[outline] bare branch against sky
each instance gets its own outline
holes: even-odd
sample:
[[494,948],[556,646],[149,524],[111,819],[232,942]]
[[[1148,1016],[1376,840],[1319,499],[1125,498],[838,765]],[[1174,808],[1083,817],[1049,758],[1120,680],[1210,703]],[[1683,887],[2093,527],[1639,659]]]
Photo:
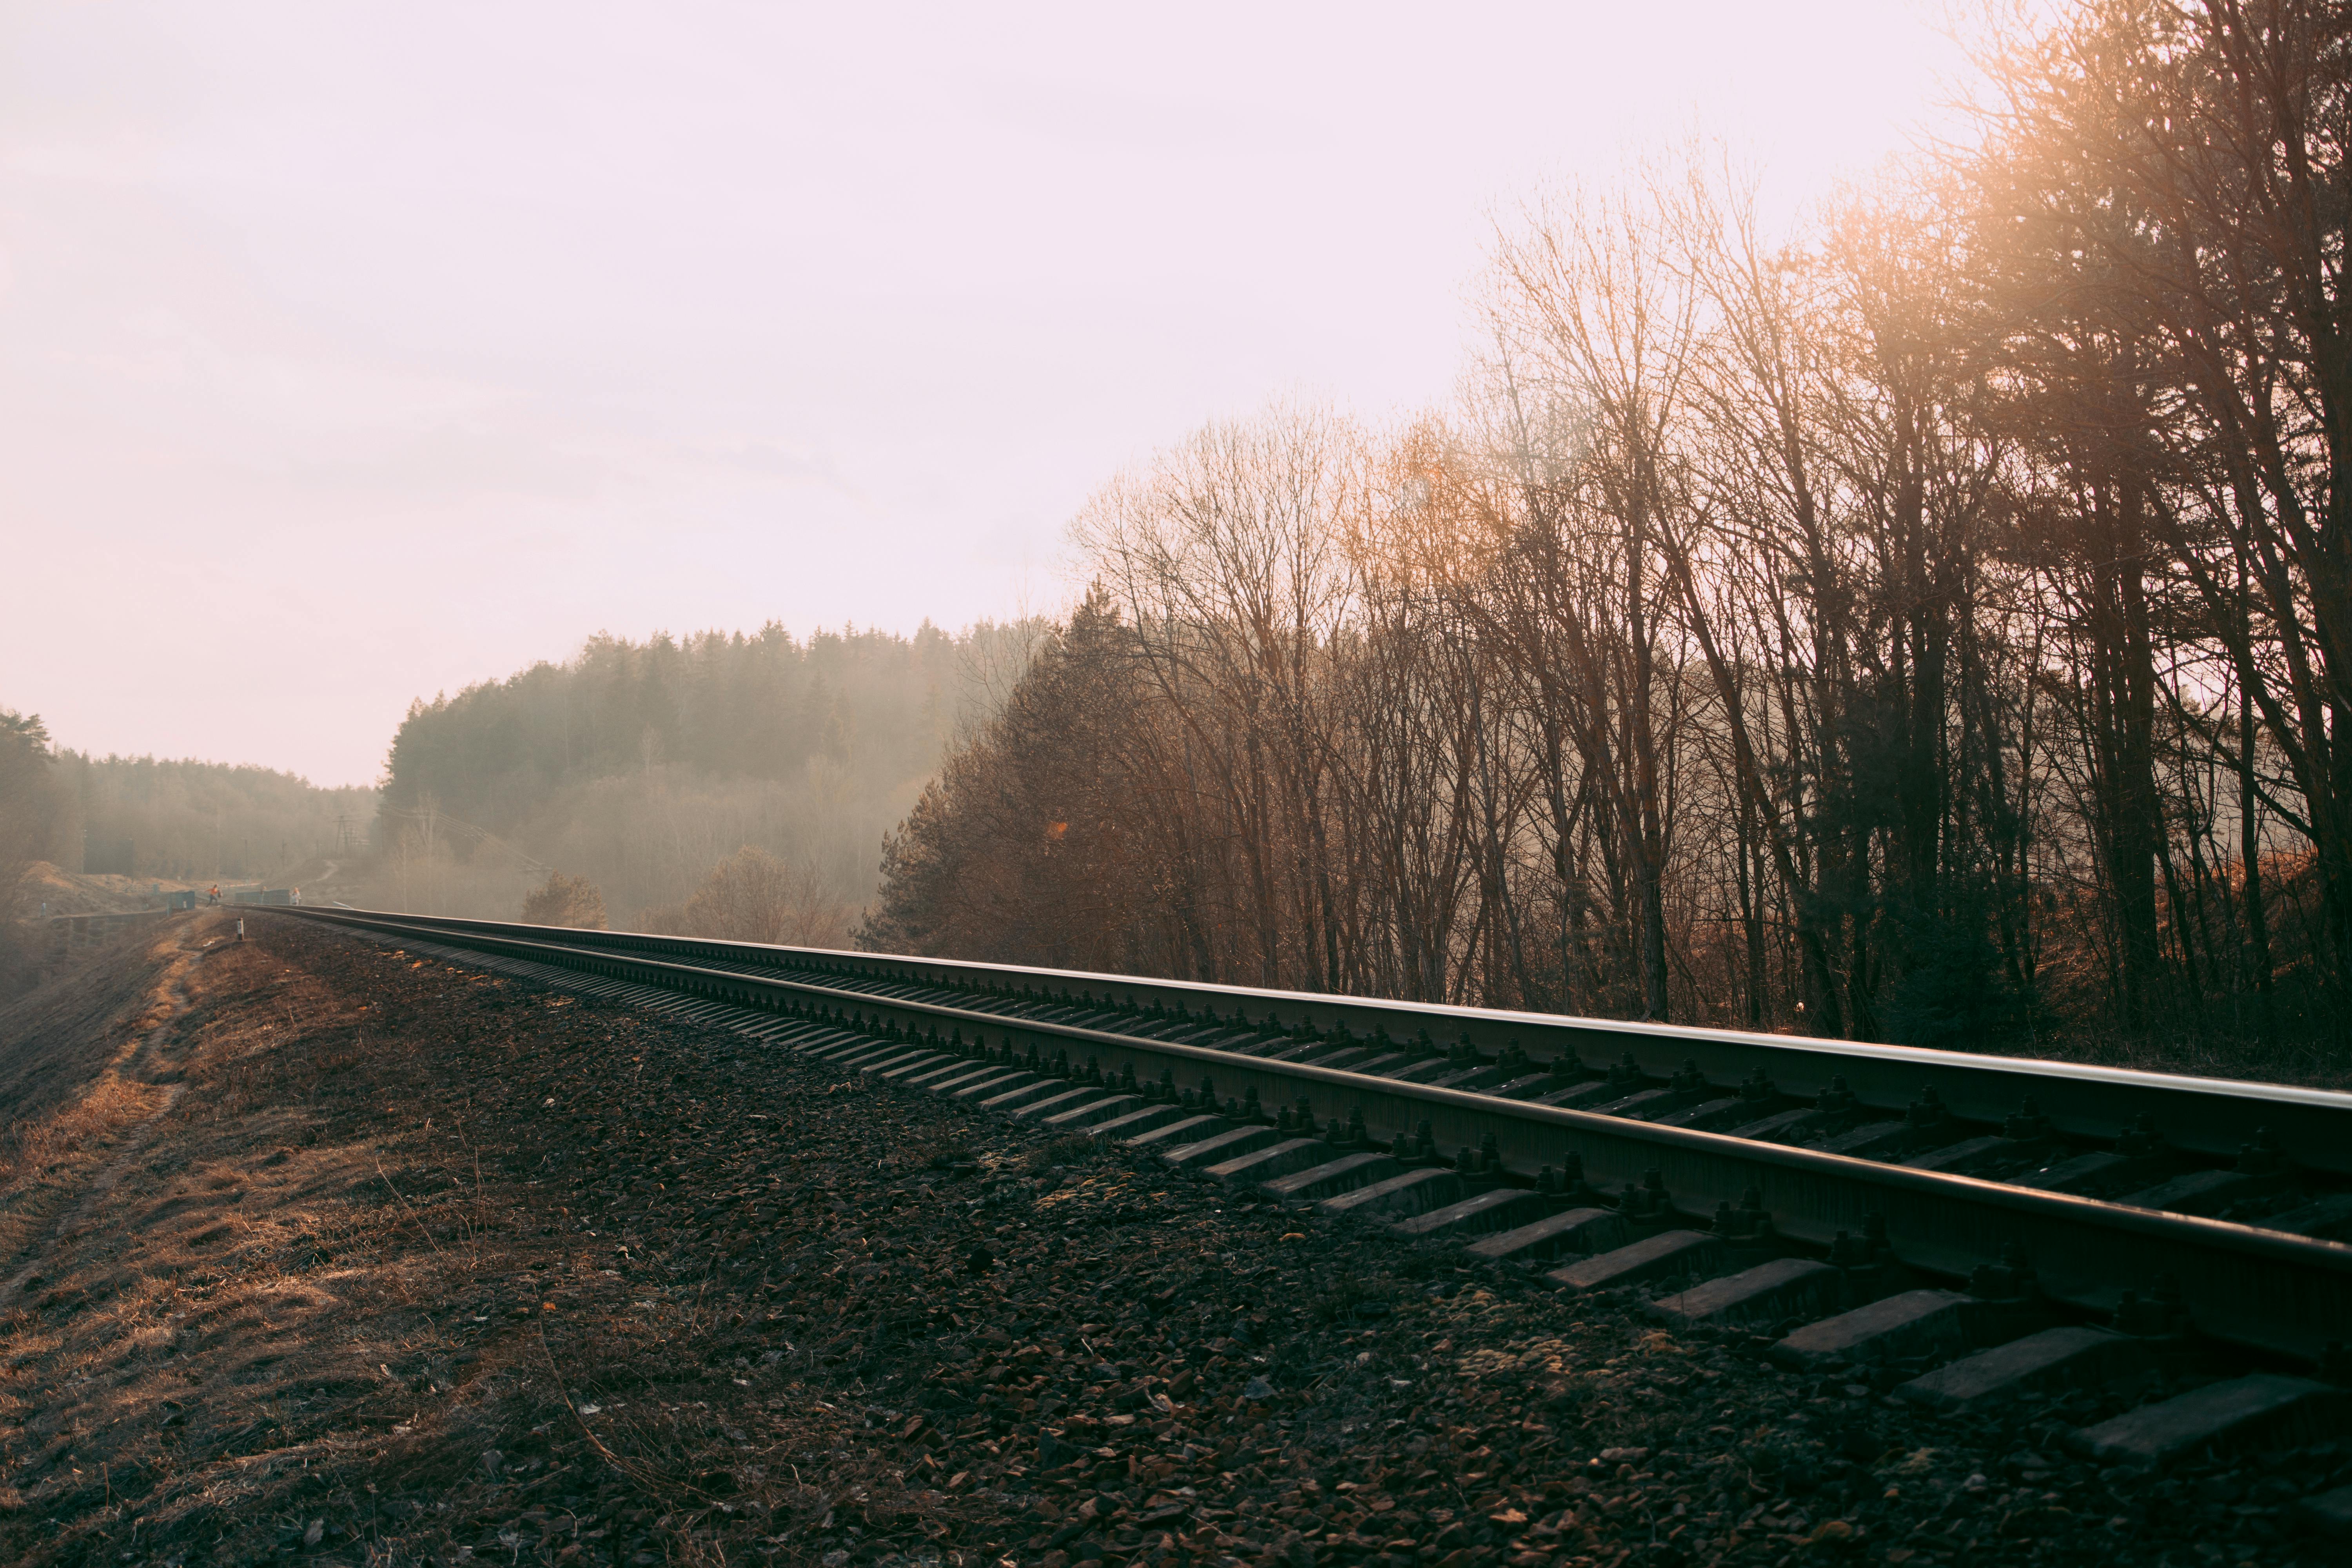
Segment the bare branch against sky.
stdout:
[[1059,597],[1064,525],[1107,474],[1202,422],[1297,390],[1375,419],[1444,395],[1463,355],[1467,289],[1501,212],[1554,176],[1605,177],[1633,147],[1698,128],[1726,135],[1770,169],[1786,203],[1899,144],[1951,64],[1928,12],[1884,0],[1819,4],[1034,6],[17,4],[0,10],[0,537],[18,593],[0,625],[0,699],[45,715],[60,744],[268,763],[331,784],[370,779],[408,700],[566,653],[596,628],[959,624]]

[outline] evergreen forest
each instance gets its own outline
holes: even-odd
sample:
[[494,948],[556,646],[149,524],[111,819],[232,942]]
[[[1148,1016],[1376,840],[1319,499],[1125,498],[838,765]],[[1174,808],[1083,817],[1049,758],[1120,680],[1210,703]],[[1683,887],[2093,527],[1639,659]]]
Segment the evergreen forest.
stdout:
[[790,867],[808,915],[796,928],[839,944],[873,888],[881,836],[909,807],[943,752],[1014,678],[1038,627],[1015,622],[949,634],[927,624],[910,637],[872,630],[821,631],[801,639],[773,623],[752,634],[709,632],[637,641],[599,635],[572,657],[414,705],[391,742],[373,835],[374,897],[391,907],[513,919],[530,889],[556,873],[593,885],[614,926],[676,930],[691,896],[723,861],[751,847]]

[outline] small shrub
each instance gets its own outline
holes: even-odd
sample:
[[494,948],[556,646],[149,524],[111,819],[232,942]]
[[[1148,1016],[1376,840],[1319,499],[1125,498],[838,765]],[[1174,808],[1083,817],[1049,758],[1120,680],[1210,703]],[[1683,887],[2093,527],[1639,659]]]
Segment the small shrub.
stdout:
[[606,910],[600,888],[583,878],[569,877],[560,871],[551,871],[546,884],[525,898],[520,917],[525,923],[587,930],[602,930],[607,927]]

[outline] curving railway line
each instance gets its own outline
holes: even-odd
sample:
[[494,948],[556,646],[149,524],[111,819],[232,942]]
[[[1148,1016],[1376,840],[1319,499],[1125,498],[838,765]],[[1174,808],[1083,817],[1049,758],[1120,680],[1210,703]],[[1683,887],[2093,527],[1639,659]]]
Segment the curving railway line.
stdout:
[[2352,1095],[2008,1058],[879,955],[348,910],[271,910],[457,959],[681,1015],[874,1076],[1128,1146],[1268,1196],[1461,1244],[1478,1260],[1535,1270],[1567,1291],[1621,1291],[1667,1325],[1771,1336],[1768,1354],[1792,1369],[1853,1377],[1927,1407],[1980,1412],[2013,1394],[2197,1370],[2190,1389],[2073,1435],[2086,1458],[2129,1465],[2352,1428]]

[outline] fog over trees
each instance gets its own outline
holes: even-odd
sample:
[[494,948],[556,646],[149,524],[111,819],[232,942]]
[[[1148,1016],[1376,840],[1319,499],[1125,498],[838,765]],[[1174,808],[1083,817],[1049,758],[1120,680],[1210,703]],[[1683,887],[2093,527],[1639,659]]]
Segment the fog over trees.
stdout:
[[104,869],[129,876],[187,881],[284,879],[310,861],[339,858],[347,866],[362,854],[376,793],[365,787],[324,788],[291,773],[257,766],[148,757],[93,756],[68,750],[58,756],[57,781],[70,801],[54,860],[67,868]]
[[[295,775],[258,767],[147,757],[100,756],[57,746],[42,717],[0,707],[0,1001],[39,981],[47,943],[39,921],[45,913],[142,907],[158,884],[275,879],[278,882],[340,852],[347,864],[362,856],[373,790],[321,789]],[[72,896],[61,911],[50,906],[59,893]]]
[[1106,486],[1076,525],[1094,589],[893,833],[865,941],[878,948],[1244,983],[1962,1046],[2034,1041],[2063,1028],[2342,1039],[2352,931],[2352,300],[2346,285],[2352,21],[2320,4],[2177,5],[2098,0],[1988,46],[1979,142],[1855,186],[1793,237],[1767,234],[1749,183],[1705,151],[1654,163],[1614,187],[1558,191],[1502,224],[1484,298],[1485,346],[1455,403],[1381,432],[1307,405],[1213,425]]
[[[414,706],[392,741],[375,822],[368,901],[393,908],[512,920],[536,890],[531,920],[581,924],[563,911],[593,908],[620,929],[780,931],[805,943],[841,945],[877,878],[875,845],[914,800],[942,752],[1016,677],[1038,626],[1017,622],[949,634],[927,625],[910,637],[876,631],[820,632],[803,640],[772,624],[753,634],[711,632],[638,642],[599,635],[573,657]],[[756,896],[782,901],[755,915]]]
[[945,750],[973,729],[1015,683],[1045,623],[1024,621],[946,633],[820,632],[803,639],[772,624],[755,632],[593,638],[574,657],[415,704],[393,737],[378,788],[324,788],[274,770],[182,760],[90,756],[55,746],[41,719],[0,707],[0,997],[38,980],[45,939],[34,927],[57,871],[90,908],[146,907],[152,883],[303,888],[308,901],[566,925],[681,931],[752,941],[844,946],[877,877],[877,846],[913,803]]
[[7,737],[5,777],[0,779],[0,813],[18,866],[44,860],[67,872],[89,872],[171,882],[280,879],[307,864],[339,858],[348,866],[363,856],[376,793],[365,787],[321,788],[299,776],[260,766],[145,756],[98,755],[54,745],[39,715],[19,715],[0,708],[0,736]]

